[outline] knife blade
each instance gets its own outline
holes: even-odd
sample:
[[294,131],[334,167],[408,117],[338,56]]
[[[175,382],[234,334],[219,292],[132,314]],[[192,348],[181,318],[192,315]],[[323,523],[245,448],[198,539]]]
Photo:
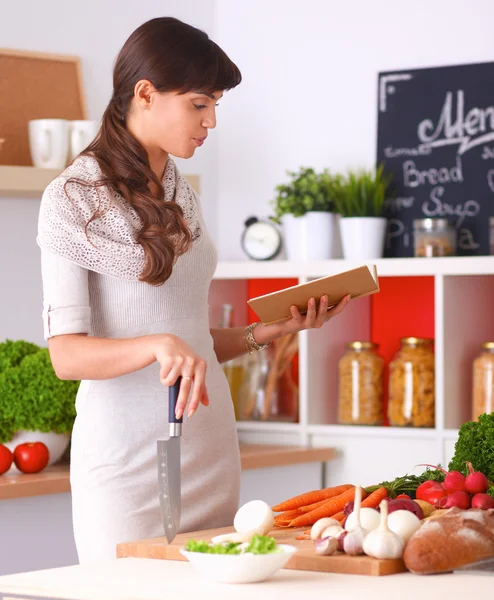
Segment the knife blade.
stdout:
[[181,514],[181,480],[180,457],[181,433],[183,418],[177,419],[175,415],[175,410],[180,388],[181,377],[179,377],[174,385],[169,388],[169,399],[168,418],[170,431],[168,440],[157,440],[158,485],[161,514],[166,538],[170,545],[179,530]]
[[494,575],[494,556],[489,558],[485,559],[464,565],[455,569],[453,571],[465,574],[467,573],[478,574],[480,573],[485,574]]

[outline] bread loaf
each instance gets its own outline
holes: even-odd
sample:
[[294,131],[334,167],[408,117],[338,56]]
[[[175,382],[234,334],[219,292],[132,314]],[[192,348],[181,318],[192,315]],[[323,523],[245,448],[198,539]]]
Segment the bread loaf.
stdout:
[[430,574],[450,571],[456,568],[481,560],[494,557],[494,509],[487,510],[475,509],[464,511],[453,507],[445,514],[438,518],[425,522],[409,540],[404,551],[404,561],[406,566],[412,573],[423,574]]

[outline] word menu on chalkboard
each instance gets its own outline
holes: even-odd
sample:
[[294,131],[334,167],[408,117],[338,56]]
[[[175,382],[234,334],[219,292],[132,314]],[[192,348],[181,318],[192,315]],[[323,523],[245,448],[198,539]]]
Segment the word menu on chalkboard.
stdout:
[[446,218],[456,229],[458,255],[489,255],[489,217],[494,216],[494,62],[378,73],[378,117],[377,164],[384,163],[385,171],[393,175],[394,194],[385,206],[388,223],[385,250],[385,257],[405,257],[414,255],[413,220],[427,218]]

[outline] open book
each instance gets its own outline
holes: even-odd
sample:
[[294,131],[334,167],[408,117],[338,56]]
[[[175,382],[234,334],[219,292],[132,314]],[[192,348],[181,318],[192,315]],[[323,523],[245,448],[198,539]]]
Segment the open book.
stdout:
[[290,307],[295,305],[302,314],[306,313],[309,299],[314,297],[318,306],[321,296],[328,295],[328,307],[336,305],[342,298],[348,294],[353,298],[365,297],[380,291],[376,265],[364,265],[341,273],[324,277],[248,300],[249,305],[264,324],[280,321],[291,317]]

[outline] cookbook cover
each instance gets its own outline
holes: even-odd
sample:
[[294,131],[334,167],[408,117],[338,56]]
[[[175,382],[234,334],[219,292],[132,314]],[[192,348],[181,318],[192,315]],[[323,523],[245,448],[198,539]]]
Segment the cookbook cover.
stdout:
[[308,302],[311,297],[315,297],[317,305],[322,295],[328,295],[329,307],[336,305],[345,295],[350,294],[353,299],[366,296],[379,292],[379,284],[377,270],[375,265],[365,265],[340,273],[324,277],[275,292],[253,298],[247,301],[262,322],[266,324],[290,318],[290,307],[295,304],[302,314],[306,312]]

